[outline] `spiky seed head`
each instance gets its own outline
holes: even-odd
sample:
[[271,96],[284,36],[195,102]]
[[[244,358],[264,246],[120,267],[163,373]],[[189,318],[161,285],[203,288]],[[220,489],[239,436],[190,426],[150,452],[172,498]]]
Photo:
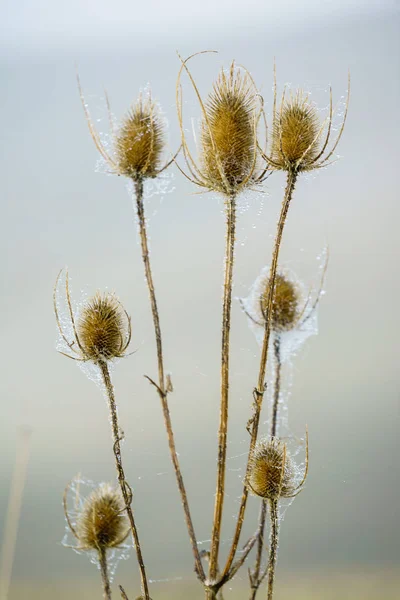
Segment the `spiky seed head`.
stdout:
[[77,325],[77,331],[79,340],[86,358],[93,361],[104,360],[111,360],[115,358],[120,357],[125,349],[129,334],[130,323],[122,306],[116,297],[110,293],[106,293],[102,294],[98,292],[89,300],[85,304],[80,315]]
[[145,100],[141,94],[138,99],[123,120],[115,141],[115,152],[119,173],[134,179],[155,177],[160,169],[160,163],[165,143],[165,126],[162,120],[157,107],[149,95]]
[[121,544],[127,536],[129,531],[128,522],[124,512],[124,503],[120,491],[108,484],[102,484],[92,492],[85,501],[83,506],[77,518],[75,530],[80,546],[85,549],[102,550],[115,547]]
[[255,134],[256,104],[256,94],[252,83],[248,75],[237,69],[233,62],[228,74],[222,70],[205,104],[205,111],[208,118],[203,117],[201,128],[201,161],[203,172],[209,188],[227,195],[235,193],[242,182],[251,174],[255,167],[254,160],[257,141]]
[[295,470],[294,465],[283,443],[277,437],[269,440],[260,440],[255,447],[251,461],[248,485],[251,491],[256,495],[262,498],[270,500],[276,500],[280,498],[291,497],[295,491]]
[[283,101],[281,107],[277,109],[273,123],[272,148],[272,158],[275,168],[286,171],[295,168],[299,171],[306,171],[314,168],[314,160],[318,156],[321,144],[319,134],[321,125],[317,109],[310,101],[308,97],[299,89],[296,94],[292,94],[289,99]]
[[[299,293],[294,283],[282,274],[276,274],[275,279],[274,297],[273,302],[271,327],[275,332],[291,330],[295,325],[297,321],[299,313]],[[264,316],[267,312],[269,279],[267,279],[264,285],[264,290],[261,296],[261,306]]]

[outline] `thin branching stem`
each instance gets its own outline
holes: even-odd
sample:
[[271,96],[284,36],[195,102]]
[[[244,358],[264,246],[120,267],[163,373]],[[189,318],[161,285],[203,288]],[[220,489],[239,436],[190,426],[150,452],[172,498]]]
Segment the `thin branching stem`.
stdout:
[[221,367],[221,393],[220,416],[218,439],[218,449],[217,480],[212,533],[209,575],[211,581],[216,580],[218,568],[218,553],[219,549],[224,497],[227,445],[228,419],[229,373],[230,332],[233,274],[235,239],[236,213],[236,200],[234,195],[227,199],[226,208],[226,220],[227,224],[226,237],[225,271],[224,280],[222,326]]
[[269,503],[270,527],[270,542],[268,566],[267,574],[268,580],[268,591],[267,600],[273,600],[273,595],[276,563],[278,547],[279,521],[278,500],[270,500]]
[[101,548],[98,552],[100,569],[103,586],[103,596],[104,600],[111,600],[112,596],[111,591],[110,578],[109,580],[107,557],[106,548]]
[[[205,574],[201,560],[185,487],[177,453],[168,402],[168,391],[165,379],[165,374],[160,320],[149,255],[148,240],[144,207],[143,194],[143,181],[140,177],[135,183],[136,206],[139,225],[139,231],[141,244],[142,256],[150,299],[156,343],[158,368],[158,382],[155,386],[159,395],[162,406],[164,421],[168,439],[169,448],[183,507],[186,524],[192,548],[195,564],[195,569],[198,576],[203,583],[205,579]],[[149,381],[153,382],[149,377]]]
[[266,388],[265,380],[271,327],[271,318],[274,292],[275,290],[275,281],[282,236],[290,204],[297,180],[298,172],[295,170],[288,171],[287,179],[275,240],[269,277],[268,296],[264,333],[257,386],[253,391],[254,403],[254,412],[250,422],[250,444],[247,463],[245,479],[236,527],[231,547],[222,577],[224,578],[228,574],[235,556],[244,520],[245,512],[248,496],[247,482],[250,471],[251,459],[255,445],[257,440],[262,404]]
[[111,422],[113,441],[113,448],[118,478],[126,509],[134,541],[140,573],[142,594],[145,600],[150,600],[147,577],[140,543],[137,529],[131,506],[132,500],[132,491],[125,477],[122,461],[121,449],[120,445],[121,439],[118,419],[117,408],[114,391],[107,362],[99,359],[98,364],[100,369],[108,400]]
[[[260,534],[257,541],[257,552],[255,566],[252,572],[251,583],[251,589],[250,600],[255,600],[259,588],[267,572],[265,571],[260,577],[261,560],[264,547],[264,537],[267,512],[267,503],[264,498],[261,502],[259,521],[259,528]],[[274,379],[273,402],[271,424],[270,437],[275,438],[277,434],[280,395],[281,375],[281,344],[280,335],[276,332],[274,340],[275,377]]]

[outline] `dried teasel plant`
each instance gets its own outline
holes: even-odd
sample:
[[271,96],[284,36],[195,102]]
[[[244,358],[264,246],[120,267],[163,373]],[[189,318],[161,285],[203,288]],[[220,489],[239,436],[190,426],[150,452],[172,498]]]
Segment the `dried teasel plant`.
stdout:
[[67,494],[70,488],[70,484],[66,487],[63,500],[64,512],[68,527],[76,540],[76,546],[71,547],[78,551],[96,552],[100,569],[103,586],[103,597],[107,600],[111,600],[111,587],[107,555],[109,550],[120,548],[130,534],[130,526],[125,514],[125,505],[120,491],[109,484],[105,483],[96,487],[85,500],[83,505],[79,508],[74,522],[68,510],[67,503]]
[[[147,376],[148,381],[155,387],[160,398],[171,458],[183,507],[185,519],[195,563],[195,571],[203,582],[205,575],[199,552],[185,487],[175,443],[168,401],[168,395],[173,389],[170,377],[165,371],[162,337],[160,318],[150,258],[144,200],[144,184],[147,179],[157,177],[172,164],[180,150],[162,166],[162,158],[166,144],[166,136],[165,125],[157,106],[150,96],[146,99],[141,95],[123,120],[118,130],[113,132],[114,154],[110,155],[106,150],[95,128],[83,96],[82,89],[78,78],[79,91],[90,133],[96,147],[114,173],[125,176],[132,180],[134,187],[142,256],[150,300],[156,346],[158,373],[158,382]],[[109,103],[107,99],[111,123],[112,119]]]
[[[298,471],[284,443],[277,438],[273,437],[261,440],[257,443],[251,456],[249,472],[247,478],[246,483],[251,492],[269,504],[270,525],[269,557],[267,567],[264,573],[256,579],[250,571],[250,578],[252,589],[256,592],[264,577],[268,577],[268,600],[272,600],[274,591],[275,569],[277,557],[279,529],[279,500],[283,498],[295,498],[302,490],[308,474],[308,434],[306,431],[306,459],[304,473],[298,482]],[[256,594],[252,594],[253,599]]]
[[62,324],[59,312],[57,291],[62,272],[60,271],[55,284],[53,296],[54,308],[58,329],[62,340],[73,354],[61,353],[72,359],[81,362],[90,361],[98,367],[108,402],[113,440],[113,450],[117,474],[124,503],[123,507],[126,511],[135,545],[141,580],[142,594],[149,600],[148,582],[137,528],[131,506],[133,495],[132,490],[126,479],[122,461],[121,448],[122,437],[119,425],[116,399],[109,368],[109,363],[115,359],[124,357],[131,340],[131,319],[118,299],[113,294],[107,293],[102,294],[96,293],[94,297],[86,301],[81,308],[80,314],[76,317],[73,310],[70,291],[68,270],[65,276],[65,294],[72,334],[70,339]]
[[[249,73],[232,62],[228,72],[222,70],[206,100],[203,101],[194,79],[188,67],[188,63],[196,54],[184,60],[179,56],[182,64],[178,76],[176,89],[178,118],[180,126],[183,152],[188,174],[178,165],[182,173],[191,181],[205,190],[219,192],[224,197],[226,217],[226,240],[224,286],[222,313],[221,390],[220,419],[218,438],[218,454],[217,479],[208,576],[209,598],[212,600],[221,584],[218,569],[218,560],[225,488],[229,395],[229,374],[230,330],[235,243],[237,196],[244,190],[255,186],[264,180],[267,169],[260,169],[258,151],[258,127],[262,112],[259,94]],[[181,76],[186,71],[200,104],[202,117],[200,132],[199,161],[195,161],[189,148],[183,122]],[[229,577],[229,573],[225,572],[225,580]]]

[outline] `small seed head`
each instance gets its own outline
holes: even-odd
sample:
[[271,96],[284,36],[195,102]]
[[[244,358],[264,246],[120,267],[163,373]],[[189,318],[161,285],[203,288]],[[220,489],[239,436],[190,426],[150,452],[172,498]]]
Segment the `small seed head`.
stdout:
[[118,546],[126,539],[129,530],[127,520],[124,511],[124,504],[120,492],[108,484],[102,484],[97,488],[87,498],[77,519],[75,530],[80,546],[85,549],[104,550]]
[[229,74],[222,70],[205,104],[207,119],[203,118],[201,129],[201,161],[203,172],[209,188],[227,195],[235,193],[240,185],[254,170],[254,154],[257,142],[255,137],[256,97],[254,87],[248,75],[241,72],[232,64]]
[[86,359],[95,361],[102,360],[111,360],[121,356],[126,347],[127,340],[129,335],[130,325],[128,318],[120,303],[114,295],[109,293],[100,294],[96,293],[84,306],[77,324],[77,329],[78,337]]
[[[273,330],[278,332],[287,331],[293,328],[297,322],[299,310],[299,293],[294,283],[282,274],[277,274],[275,278],[274,298],[272,312],[272,321],[271,326]],[[268,290],[269,280],[267,279],[264,286],[264,292],[262,293],[260,301],[263,314],[265,315],[267,311],[268,299]]]
[[283,443],[277,437],[270,440],[262,440],[256,445],[251,462],[251,468],[248,480],[248,485],[251,491],[256,495],[262,498],[270,500],[276,500],[280,498],[291,497],[295,491],[295,467]]
[[320,140],[319,133],[321,125],[317,109],[301,91],[298,91],[287,100],[283,100],[283,104],[276,112],[273,124],[272,147],[272,159],[277,169],[288,170],[295,168],[299,171],[311,170],[315,166],[314,162],[320,150]]
[[116,138],[115,145],[116,157],[119,173],[134,179],[155,177],[160,169],[161,156],[165,145],[165,128],[156,105],[152,100],[150,96],[145,99],[141,95],[125,117]]

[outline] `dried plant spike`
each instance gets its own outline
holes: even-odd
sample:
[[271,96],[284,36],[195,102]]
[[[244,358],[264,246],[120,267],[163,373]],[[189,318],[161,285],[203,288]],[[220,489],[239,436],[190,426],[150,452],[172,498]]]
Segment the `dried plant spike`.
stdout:
[[130,532],[129,524],[126,517],[124,509],[124,503],[120,491],[108,484],[100,484],[88,497],[85,501],[81,510],[78,515],[73,533],[76,535],[80,548],[87,550],[103,550],[120,546],[126,539]]
[[350,88],[350,75],[348,82],[348,91],[343,119],[340,129],[332,148],[328,151],[328,146],[332,132],[333,106],[331,87],[329,91],[329,113],[326,119],[321,121],[317,107],[302,90],[298,90],[286,97],[286,88],[284,88],[279,109],[277,105],[276,71],[274,67],[274,98],[272,122],[272,140],[269,155],[261,151],[262,156],[273,170],[282,170],[296,174],[305,171],[310,171],[327,165],[329,159],[335,151],[343,133],[348,111]]
[[119,174],[124,175],[133,179],[156,177],[161,168],[161,159],[165,144],[165,126],[161,118],[157,107],[150,94],[144,98],[142,93],[124,118],[115,138],[115,151]]
[[[275,278],[275,283],[272,313],[271,329],[276,332],[287,331],[295,327],[298,321],[299,311],[299,302],[300,296],[295,284],[287,277],[282,274],[277,274]],[[267,278],[264,288],[265,289],[260,299],[261,311],[264,317],[267,318],[268,299],[269,289],[269,281]]]
[[[222,70],[213,85],[213,89],[204,102],[201,97],[195,82],[187,66],[188,59],[183,60],[177,83],[177,103],[184,155],[189,173],[188,178],[197,185],[230,197],[236,195],[242,190],[261,181],[258,165],[257,127],[262,113],[262,106],[260,107],[259,96],[253,80],[244,68],[238,68],[233,61],[228,71]],[[202,115],[200,137],[199,162],[195,161],[188,147],[183,124],[180,79],[183,68],[186,71],[194,88],[201,107]]]
[[281,442],[277,437],[270,440],[261,440],[256,446],[252,457],[250,474],[248,480],[248,484],[251,491],[256,495],[264,499],[273,500],[290,497],[294,494],[296,490],[294,465],[291,458],[286,449],[286,445]]
[[83,308],[77,324],[77,333],[84,353],[87,359],[95,361],[102,360],[110,360],[122,356],[127,347],[127,344],[130,337],[130,321],[117,298],[112,294],[108,293],[100,294],[98,291],[90,300],[86,302]]

